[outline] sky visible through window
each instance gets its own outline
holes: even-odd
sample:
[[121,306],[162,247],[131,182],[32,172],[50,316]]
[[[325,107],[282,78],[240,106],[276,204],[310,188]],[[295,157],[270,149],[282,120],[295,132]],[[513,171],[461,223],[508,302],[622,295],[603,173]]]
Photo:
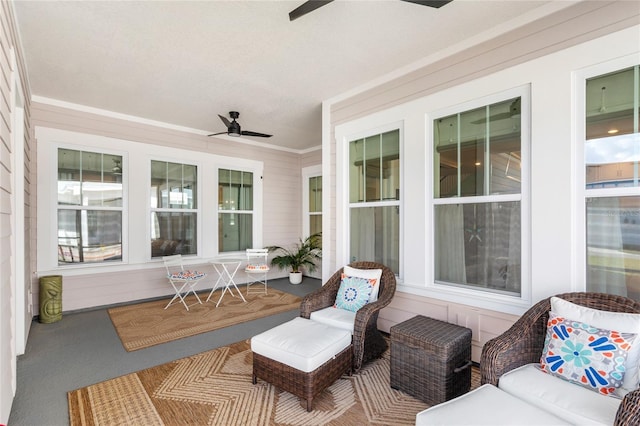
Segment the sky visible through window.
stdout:
[[617,136],[594,139],[586,141],[585,150],[585,161],[587,165],[604,164],[627,162],[636,162],[640,161],[640,134],[636,133],[634,134],[628,134]]

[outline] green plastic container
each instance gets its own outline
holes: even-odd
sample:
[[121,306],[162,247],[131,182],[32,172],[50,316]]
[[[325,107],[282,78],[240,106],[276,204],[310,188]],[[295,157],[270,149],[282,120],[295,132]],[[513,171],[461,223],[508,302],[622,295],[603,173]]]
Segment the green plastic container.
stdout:
[[52,323],[62,319],[62,275],[53,275],[51,276],[44,276],[39,278],[39,323]]

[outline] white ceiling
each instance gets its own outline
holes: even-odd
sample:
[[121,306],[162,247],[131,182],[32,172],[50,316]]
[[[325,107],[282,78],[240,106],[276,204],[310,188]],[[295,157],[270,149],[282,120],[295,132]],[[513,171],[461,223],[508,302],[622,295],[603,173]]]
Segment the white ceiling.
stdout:
[[383,77],[393,71],[451,51],[518,25],[542,15],[552,8],[564,7],[575,2],[513,0],[509,1],[456,0],[439,9],[396,0],[378,1],[335,1],[291,23],[287,14],[305,1],[16,1],[14,5],[26,60],[32,95],[39,101],[57,100],[189,128],[202,134],[226,131],[217,115],[239,110],[241,129],[273,134],[272,139],[246,138],[297,151],[321,146],[321,102]]

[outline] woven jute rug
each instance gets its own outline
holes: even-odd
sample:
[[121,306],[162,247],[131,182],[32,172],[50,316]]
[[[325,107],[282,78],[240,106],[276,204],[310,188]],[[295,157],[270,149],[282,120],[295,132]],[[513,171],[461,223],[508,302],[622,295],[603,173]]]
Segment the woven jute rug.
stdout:
[[[365,365],[357,375],[343,376],[314,400],[314,410],[309,413],[301,406],[298,398],[261,380],[256,385],[252,385],[252,354],[248,340],[82,388],[68,393],[70,425],[269,425],[411,425],[415,424],[415,415],[427,407],[425,403],[389,386],[389,350],[381,358]],[[479,374],[475,366],[472,371],[472,388],[479,386]]]
[[248,303],[243,302],[238,296],[233,297],[226,293],[219,306],[215,306],[220,296],[220,290],[216,291],[208,302],[204,302],[209,294],[201,294],[202,304],[197,303],[195,296],[191,295],[185,298],[187,305],[191,305],[188,312],[179,301],[164,309],[170,299],[149,302],[112,308],[107,311],[126,350],[133,351],[229,326],[283,312],[299,309],[301,298],[291,294],[270,288],[268,294],[258,293],[243,294]]

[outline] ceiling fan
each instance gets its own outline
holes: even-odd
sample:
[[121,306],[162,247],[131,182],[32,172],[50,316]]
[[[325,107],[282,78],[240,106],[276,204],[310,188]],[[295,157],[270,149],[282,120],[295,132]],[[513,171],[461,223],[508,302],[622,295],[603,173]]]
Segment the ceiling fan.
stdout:
[[236,137],[243,136],[266,137],[267,138],[272,136],[272,135],[250,131],[242,130],[240,124],[236,120],[239,116],[239,112],[235,111],[230,111],[229,116],[233,119],[230,121],[225,117],[221,115],[218,115],[228,129],[224,132],[215,133],[207,136],[213,136],[218,135],[225,134]]
[[[319,8],[320,7],[332,2],[334,0],[309,0],[304,3],[289,13],[290,22],[297,19]],[[439,8],[443,6],[452,1],[453,0],[400,0],[421,5],[435,8]]]

